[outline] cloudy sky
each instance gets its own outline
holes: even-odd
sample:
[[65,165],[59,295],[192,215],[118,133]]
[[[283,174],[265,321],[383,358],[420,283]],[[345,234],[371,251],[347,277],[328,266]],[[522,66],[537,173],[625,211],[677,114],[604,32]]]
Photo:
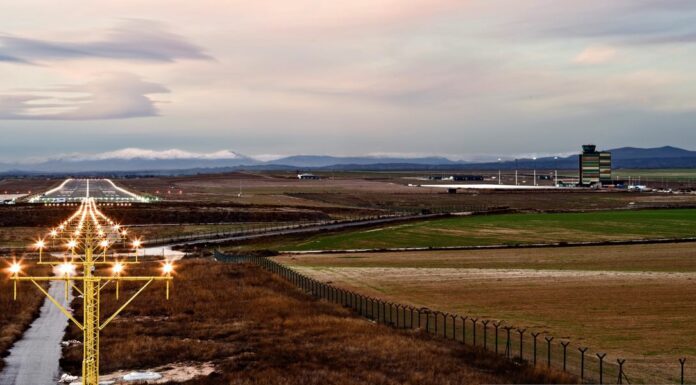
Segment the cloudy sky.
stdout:
[[695,149],[696,141],[696,4],[693,0],[439,0],[267,1],[160,0],[78,1],[26,0],[3,5],[0,19],[0,160],[52,157],[61,154],[113,152],[135,147],[148,151],[216,153],[229,150],[266,158],[287,154],[363,155],[368,154],[438,154],[461,159],[572,152],[585,142],[596,142],[600,147],[673,145]]

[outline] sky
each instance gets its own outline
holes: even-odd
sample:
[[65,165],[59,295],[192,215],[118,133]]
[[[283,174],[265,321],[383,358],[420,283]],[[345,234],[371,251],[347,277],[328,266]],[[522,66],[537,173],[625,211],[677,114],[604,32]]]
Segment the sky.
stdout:
[[198,1],[158,0],[81,1],[25,0],[2,5],[0,24],[0,161],[17,161],[80,154],[120,153],[195,154],[203,157],[235,152],[264,159],[296,154],[417,156],[438,155],[467,160],[577,152],[582,143],[595,143],[601,148],[671,146],[696,149],[696,2],[690,0],[390,0],[315,1],[309,0]]

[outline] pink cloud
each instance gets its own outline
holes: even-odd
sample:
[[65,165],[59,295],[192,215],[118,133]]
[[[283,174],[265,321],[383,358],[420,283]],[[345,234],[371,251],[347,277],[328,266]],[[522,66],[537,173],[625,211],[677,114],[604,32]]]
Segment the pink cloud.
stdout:
[[572,61],[579,64],[585,64],[589,65],[600,64],[608,62],[615,58],[617,53],[616,49],[609,46],[604,46],[599,45],[595,46],[591,46],[586,48],[576,56]]

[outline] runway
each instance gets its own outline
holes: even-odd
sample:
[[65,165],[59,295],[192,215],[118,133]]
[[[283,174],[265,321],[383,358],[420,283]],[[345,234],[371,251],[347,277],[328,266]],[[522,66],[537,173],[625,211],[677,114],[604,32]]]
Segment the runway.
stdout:
[[148,202],[147,198],[138,195],[118,186],[112,181],[108,179],[67,179],[57,187],[31,198],[28,202],[35,203],[58,203],[79,202],[84,198],[93,198],[99,202]]

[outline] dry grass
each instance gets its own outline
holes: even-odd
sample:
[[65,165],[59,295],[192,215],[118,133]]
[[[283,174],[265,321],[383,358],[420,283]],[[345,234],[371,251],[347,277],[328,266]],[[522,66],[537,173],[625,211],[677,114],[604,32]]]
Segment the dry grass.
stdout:
[[576,344],[583,344],[617,357],[628,358],[627,369],[634,380],[639,378],[665,380],[678,374],[677,357],[686,356],[692,361],[696,355],[696,325],[691,321],[696,309],[693,299],[696,294],[696,265],[692,244],[652,245],[543,249],[355,254],[281,257],[281,261],[319,279],[372,296],[453,313],[505,320],[510,324],[568,338]]
[[[0,261],[0,267],[3,271],[0,280],[0,357],[5,357],[12,346],[16,341],[20,339],[23,333],[30,325],[33,320],[38,316],[40,308],[44,301],[43,295],[30,283],[22,283],[18,285],[18,297],[17,301],[13,301],[13,284],[8,278],[4,270],[7,267],[4,259]],[[28,271],[40,275],[46,275],[46,269],[41,268]],[[0,369],[4,368],[5,362],[0,359]]]
[[[574,379],[519,367],[496,357],[473,351],[457,343],[435,340],[419,332],[397,331],[354,316],[346,309],[321,301],[313,300],[278,278],[256,267],[227,264],[203,260],[181,262],[172,299],[164,302],[162,287],[151,288],[132,304],[124,316],[107,327],[102,335],[102,371],[106,373],[120,369],[149,368],[168,363],[212,361],[217,369],[213,375],[191,381],[186,384],[436,384],[568,382]],[[74,373],[79,370],[81,347],[77,346],[64,351],[63,367]],[[111,291],[103,294],[104,312],[113,310],[116,305]],[[68,338],[80,337],[72,328]]]
[[288,254],[277,257],[278,261],[289,265],[319,269],[326,268],[353,268],[370,267],[393,268],[443,268],[466,269],[522,269],[545,270],[619,271],[654,272],[696,272],[696,258],[694,258],[694,242],[677,243],[599,246],[537,248],[517,248],[499,249],[392,252],[343,253],[319,254]]
[[[448,194],[439,189],[407,187],[408,183],[424,183],[413,177],[427,175],[427,172],[393,173],[366,172],[356,173],[323,173],[326,179],[315,181],[300,181],[291,173],[238,172],[234,173],[177,177],[163,177],[119,180],[123,185],[134,190],[152,194],[158,190],[164,199],[198,202],[210,202],[246,205],[262,205],[320,209],[324,211],[341,208],[361,208],[399,210],[432,209],[436,210],[479,206],[494,207],[507,207],[519,210],[567,210],[612,209],[630,207],[680,207],[696,205],[696,195],[668,195],[640,193],[580,191],[566,192],[551,191],[531,192],[488,191]],[[237,197],[241,183],[243,196]]]
[[0,194],[4,194],[6,192],[9,194],[24,194],[35,193],[49,189],[59,184],[60,180],[48,178],[40,178],[12,178],[0,179]]

